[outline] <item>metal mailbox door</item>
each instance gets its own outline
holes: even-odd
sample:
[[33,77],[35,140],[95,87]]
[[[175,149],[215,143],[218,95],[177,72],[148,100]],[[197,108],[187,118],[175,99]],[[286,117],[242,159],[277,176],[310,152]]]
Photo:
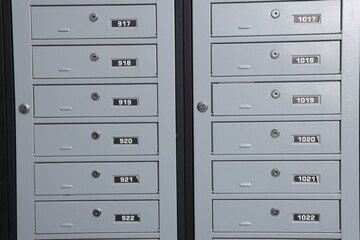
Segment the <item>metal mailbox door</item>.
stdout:
[[340,41],[329,41],[327,42],[306,42],[284,43],[258,43],[226,44],[212,44],[212,76],[217,77],[244,76],[255,75],[259,76],[264,75],[286,75],[303,74],[307,75],[312,74],[340,74]]
[[137,38],[156,37],[156,5],[116,5],[114,6],[67,6],[63,7],[57,6],[52,7],[44,6],[31,7],[32,39],[71,39],[90,38],[94,39],[105,38]]
[[340,16],[341,10],[341,0],[328,0],[326,1],[305,1],[271,2],[232,3],[218,3],[212,4],[212,37],[247,36],[281,35],[310,34],[341,33],[341,20]]
[[252,162],[246,161],[239,162],[221,161],[213,162],[213,191],[215,194],[236,193],[263,193],[276,194],[283,193],[287,194],[292,193],[340,193],[340,174],[339,162],[335,161],[325,161],[321,162],[309,161],[256,161]]
[[114,233],[127,232],[159,232],[158,201],[97,201],[73,202],[69,202],[38,202],[35,204],[36,212],[36,233],[40,234],[71,233],[101,233],[110,232]]
[[158,152],[158,128],[157,124],[146,123],[142,124],[81,124],[75,125],[71,124],[67,125],[34,125],[35,145],[35,156],[96,156],[127,155],[156,155]]
[[137,163],[74,163],[40,164],[35,164],[35,195],[73,195],[96,194],[153,194],[158,193],[158,163],[135,162]]
[[213,115],[217,116],[252,115],[289,115],[304,114],[308,115],[321,114],[340,114],[340,104],[340,83],[336,82],[317,82],[315,83],[243,83],[213,84],[212,89],[213,104],[212,107]]
[[37,46],[33,47],[33,76],[35,79],[71,78],[104,78],[145,77],[157,77],[157,49],[156,45],[134,45],[118,46],[113,46]]
[[157,105],[157,87],[154,83],[147,85],[104,85],[106,86],[90,85],[44,86],[34,86],[34,113],[35,117],[90,117],[143,116],[157,116],[158,112]]
[[9,99],[14,96],[14,115],[16,121],[12,121],[16,135],[14,159],[14,206],[14,235],[18,240],[51,239],[55,240],[74,239],[131,239],[174,240],[178,239],[177,156],[177,113],[178,77],[181,70],[176,63],[178,49],[175,40],[179,35],[175,28],[182,9],[175,0],[5,0],[9,26],[8,36],[10,54],[13,58],[14,76],[9,78],[9,86],[14,86],[14,91],[9,92]]
[[359,52],[360,6],[358,0],[192,0],[193,57],[192,68],[192,99],[194,140],[193,144],[195,240],[266,239],[332,239],[352,240],[359,237]]
[[213,155],[223,154],[227,155],[236,154],[299,154],[312,154],[340,153],[339,133],[340,135],[339,122],[271,122],[259,123],[255,122],[237,123],[213,123]]
[[250,232],[258,231],[269,232],[305,232],[309,233],[314,232],[323,233],[340,232],[339,213],[339,201],[333,200],[246,200],[215,200],[213,204],[214,213],[214,232],[235,232],[239,231]]

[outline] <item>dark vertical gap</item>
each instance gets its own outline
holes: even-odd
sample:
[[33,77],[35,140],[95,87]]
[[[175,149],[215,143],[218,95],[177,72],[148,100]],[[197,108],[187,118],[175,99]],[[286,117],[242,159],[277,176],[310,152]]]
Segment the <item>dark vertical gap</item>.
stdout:
[[3,209],[2,213],[0,216],[1,223],[0,226],[0,239],[8,239],[8,212],[7,189],[7,163],[6,134],[6,114],[5,105],[6,107],[5,100],[5,74],[4,61],[5,63],[4,54],[4,40],[3,35],[4,37],[3,18],[3,2],[0,0],[0,188],[4,194],[0,194],[0,205]]
[[16,213],[16,164],[15,119],[14,77],[13,58],[12,23],[11,0],[2,0],[2,12],[3,28],[2,35],[4,47],[4,65],[5,95],[6,129],[6,143],[7,154],[6,158],[7,182],[7,202],[8,204],[7,209],[8,213],[7,220],[7,224],[8,234],[6,239],[11,240],[16,240],[17,224]]
[[193,135],[193,65],[193,55],[192,32],[192,0],[184,0],[184,19],[183,23],[184,37],[184,108],[184,131],[185,141],[184,145],[185,173],[184,171],[186,189],[185,194],[186,218],[186,240],[194,240],[194,228],[195,230],[194,221],[194,176]]
[[186,224],[186,209],[185,200],[186,192],[185,178],[184,171],[185,173],[184,156],[184,144],[185,140],[184,135],[184,85],[184,58],[183,53],[184,49],[183,20],[183,0],[174,0],[175,6],[175,33],[176,45],[175,49],[176,63],[176,114],[177,144],[177,207],[178,217],[177,215],[178,223],[177,227],[178,229],[178,240],[185,240]]

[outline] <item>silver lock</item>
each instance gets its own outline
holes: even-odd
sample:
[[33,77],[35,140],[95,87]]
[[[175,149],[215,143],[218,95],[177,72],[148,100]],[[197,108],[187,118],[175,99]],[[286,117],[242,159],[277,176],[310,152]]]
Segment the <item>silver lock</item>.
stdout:
[[280,131],[276,129],[273,129],[270,134],[272,138],[278,138],[280,135]]
[[91,175],[95,178],[96,178],[100,177],[101,173],[99,170],[94,170]]
[[272,208],[270,212],[272,216],[278,216],[280,214],[280,210],[276,208]]
[[273,170],[272,168],[271,175],[274,177],[279,177],[280,175],[280,170],[276,168],[274,168]]
[[99,60],[99,56],[95,53],[92,53],[90,56],[90,60],[94,62],[95,62]]
[[92,22],[96,22],[98,19],[98,15],[97,17],[96,13],[91,13],[89,16],[89,20]]
[[278,50],[275,50],[271,51],[270,55],[272,59],[278,59],[280,55],[280,52]]
[[276,9],[272,10],[271,14],[272,18],[276,19],[280,17],[280,11]]
[[91,99],[94,101],[96,101],[100,99],[100,95],[96,92],[95,92],[91,94]]
[[27,104],[24,103],[20,105],[19,108],[19,112],[23,114],[26,114],[30,112],[30,106]]
[[280,96],[280,91],[276,89],[271,92],[271,97],[274,99],[278,99]]
[[96,131],[94,131],[94,133],[93,131],[91,135],[92,139],[97,140],[100,138],[100,133]]
[[94,209],[92,213],[93,215],[93,216],[97,217],[101,216],[102,212],[101,209]]
[[198,103],[197,107],[199,111],[203,113],[207,111],[208,109],[208,104],[205,102],[202,101]]

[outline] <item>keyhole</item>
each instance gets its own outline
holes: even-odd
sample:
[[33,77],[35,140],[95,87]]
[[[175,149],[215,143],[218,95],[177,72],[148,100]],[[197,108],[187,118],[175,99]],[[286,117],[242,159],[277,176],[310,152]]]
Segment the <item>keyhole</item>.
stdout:
[[280,15],[280,11],[275,9],[271,12],[271,16],[275,19],[279,17]]

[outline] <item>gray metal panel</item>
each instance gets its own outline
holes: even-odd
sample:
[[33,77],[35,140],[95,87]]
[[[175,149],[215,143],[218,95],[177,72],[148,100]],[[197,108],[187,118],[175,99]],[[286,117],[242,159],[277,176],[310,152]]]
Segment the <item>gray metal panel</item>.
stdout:
[[[158,201],[84,201],[82,202],[39,202],[35,203],[36,215],[36,233],[40,234],[49,233],[79,233],[130,232],[159,232]],[[124,215],[140,215],[140,222],[119,222],[115,221],[115,214]],[[101,210],[101,215],[96,217],[92,214],[95,209]]]
[[[158,131],[157,124],[152,124],[72,124],[66,125],[62,124],[54,125],[34,125],[35,149],[35,156],[87,156],[91,155],[95,156],[108,155],[153,155],[158,154]],[[138,144],[122,144],[114,144],[114,138],[138,138]],[[97,139],[92,139],[92,133],[96,132],[101,136]]]
[[[340,73],[340,41],[304,42],[282,43],[259,43],[237,44],[212,44],[212,76],[238,76],[261,75],[280,75],[303,74],[336,74]],[[316,64],[292,64],[293,57],[308,57],[310,56],[318,56],[320,62]],[[270,54],[274,51],[278,51],[278,59],[273,59]]]
[[[259,123],[255,122],[239,123],[213,123],[213,154],[264,154],[303,153],[307,154],[314,153],[340,153],[339,133],[340,135],[339,121],[327,122],[269,122]],[[294,136],[320,136],[319,143],[295,143]],[[280,135],[276,138],[272,138],[271,133],[275,129]]]
[[[318,82],[316,83],[263,83],[219,84],[213,84],[212,92],[213,96],[212,106],[213,106],[213,115],[263,115],[294,114],[340,114],[340,82]],[[311,97],[317,97],[320,102],[316,103],[314,98],[314,103],[309,102]],[[295,102],[292,101],[295,97]]]
[[[33,47],[33,78],[81,78],[104,77],[155,77],[157,74],[157,50],[155,45],[116,45],[112,46],[37,46]],[[133,59],[137,60],[137,66],[112,67],[112,59]],[[90,57],[93,54],[97,54],[98,60],[93,62]]]
[[[35,164],[35,195],[64,195],[95,194],[119,194],[158,193],[158,167],[157,163],[143,162],[135,163],[67,163]],[[122,182],[115,182],[115,177],[123,177]],[[93,176],[93,171],[100,172],[99,176]],[[128,178],[137,176],[137,181]]]
[[[117,6],[66,6],[62,7],[58,6],[51,7],[47,6],[33,7],[31,9],[32,39],[45,39],[98,38],[128,38],[151,37],[156,37],[156,12],[155,5],[119,5]],[[137,20],[137,27],[112,27],[112,20]],[[90,19],[90,14],[95,14],[99,18],[93,22]]]
[[[316,232],[320,233],[331,232],[335,233],[340,232],[339,213],[339,202],[335,200],[261,200],[213,200],[214,232],[303,232]],[[320,220],[317,222],[298,222],[293,220],[293,214],[320,214]],[[278,216],[271,215],[272,207],[280,211]]]
[[[319,161],[318,162],[312,161],[275,161],[231,162],[213,162],[213,189],[214,193],[302,193],[340,193],[340,171],[339,162]],[[294,178],[297,176],[317,176],[318,182],[296,182]],[[275,170],[279,175],[273,174]]]
[[[85,86],[81,85],[61,86],[34,86],[34,109],[35,117],[90,117],[113,116],[156,116],[158,112],[157,107],[157,85],[89,85]],[[133,106],[125,105],[114,105],[114,99],[136,99],[139,103]],[[92,99],[92,93],[96,93],[99,98]]]
[[342,234],[342,240],[360,239],[360,211],[359,192],[360,188],[359,171],[360,170],[359,163],[359,120],[359,79],[360,41],[360,5],[358,0],[344,0],[342,5],[343,9],[343,24],[342,57],[342,102],[341,143],[342,154],[341,159],[342,205],[341,212]]
[[[266,2],[254,3],[212,4],[212,36],[216,37],[223,36],[241,36],[264,35],[304,34],[340,33],[341,29],[340,13],[341,13],[341,0],[328,0],[326,1],[316,1],[274,2],[264,3]],[[311,23],[295,23],[294,19],[294,15],[313,15],[321,15],[320,22]],[[273,18],[271,14],[273,10],[279,10],[279,17]]]

